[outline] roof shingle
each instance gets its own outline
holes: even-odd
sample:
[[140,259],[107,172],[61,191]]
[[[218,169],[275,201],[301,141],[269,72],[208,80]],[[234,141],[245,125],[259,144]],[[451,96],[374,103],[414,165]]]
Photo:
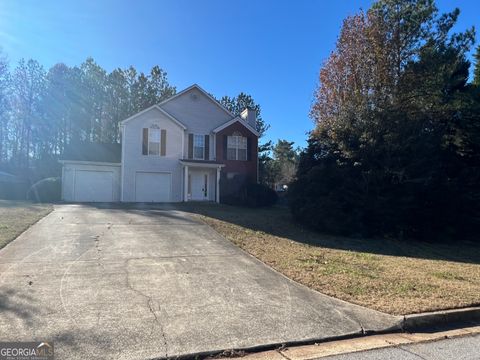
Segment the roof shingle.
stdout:
[[71,142],[66,148],[63,155],[61,157],[62,160],[83,161],[101,162],[120,163],[121,161],[121,144],[115,143],[103,143],[81,142]]

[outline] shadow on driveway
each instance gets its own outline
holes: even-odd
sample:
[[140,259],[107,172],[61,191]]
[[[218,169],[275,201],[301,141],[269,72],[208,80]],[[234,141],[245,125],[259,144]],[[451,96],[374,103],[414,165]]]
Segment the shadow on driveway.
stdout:
[[475,264],[480,264],[480,247],[471,241],[459,241],[455,243],[435,243],[379,238],[352,238],[323,234],[309,229],[294,221],[287,207],[283,206],[276,206],[269,208],[245,208],[207,202],[190,202],[186,203],[93,203],[78,205],[102,209],[118,209],[151,218],[161,216],[175,218],[179,216],[170,210],[179,210],[189,213],[207,216],[219,220],[241,226],[254,231],[260,231],[270,235],[286,238],[293,241],[310,245],[342,250],[361,252],[382,255],[407,257],[434,260],[441,260]]

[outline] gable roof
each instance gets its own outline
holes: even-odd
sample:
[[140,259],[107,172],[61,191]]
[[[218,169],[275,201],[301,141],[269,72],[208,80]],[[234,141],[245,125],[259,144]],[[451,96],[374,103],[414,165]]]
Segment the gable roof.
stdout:
[[215,133],[219,132],[224,129],[233,124],[236,122],[240,122],[243,126],[251,132],[258,137],[259,135],[259,133],[254,129],[239,116],[238,116],[219,126],[213,130],[213,133]]
[[133,119],[153,109],[157,109],[158,110],[179,126],[183,129],[187,129],[187,127],[182,123],[158,105],[155,104],[150,107],[139,112],[120,122],[121,126]]
[[76,141],[69,144],[61,157],[61,160],[82,161],[98,162],[119,163],[121,162],[121,144],[115,143],[104,143],[82,142]]
[[161,106],[166,103],[184,94],[193,89],[197,89],[198,90],[203,94],[212,102],[231,117],[235,117],[235,115],[231,113],[228,109],[221,104],[213,97],[207,92],[203,89],[197,84],[194,84],[165,100],[160,103],[159,106]]

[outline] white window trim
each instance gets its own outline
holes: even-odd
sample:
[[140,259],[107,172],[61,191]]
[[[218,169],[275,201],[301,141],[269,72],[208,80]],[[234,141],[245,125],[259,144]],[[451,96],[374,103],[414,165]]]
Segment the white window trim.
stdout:
[[[160,156],[161,152],[161,129],[160,129],[156,127],[149,127],[147,133],[147,156]],[[151,130],[155,130],[158,131],[159,135],[158,146],[158,154],[150,154],[150,132]]]
[[[161,156],[161,130],[160,128],[155,126],[156,127],[148,127],[147,130],[147,154],[143,156]],[[153,130],[159,131],[159,140],[158,144],[159,144],[158,150],[158,154],[150,154],[150,131]],[[142,138],[142,143],[143,141],[143,136]]]
[[[193,140],[192,159],[197,160],[205,160],[205,145],[206,147],[205,140],[205,135],[197,134],[193,134]],[[196,147],[199,148],[199,146],[196,146],[195,143],[195,137],[201,137],[202,141],[203,141],[202,152],[202,157],[196,157],[195,154],[195,149]]]
[[[248,140],[245,136],[239,135],[231,135],[227,137],[227,158],[228,160],[239,161],[248,161]],[[229,147],[228,144],[228,138],[236,138],[236,146],[234,147]],[[228,159],[228,150],[230,149],[235,149],[235,158],[233,159]],[[246,155],[244,159],[239,159],[239,150],[245,150]],[[245,148],[240,148],[240,142],[239,140],[244,138],[245,140]]]

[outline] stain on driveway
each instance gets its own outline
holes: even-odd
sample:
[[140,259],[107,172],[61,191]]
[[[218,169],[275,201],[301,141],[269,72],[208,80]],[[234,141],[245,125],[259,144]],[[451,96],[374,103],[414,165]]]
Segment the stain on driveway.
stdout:
[[401,319],[334,299],[311,290],[286,278],[240,250],[209,227],[172,208],[167,207],[127,209],[82,205],[62,205],[0,251],[0,340],[5,341],[54,340],[57,359],[150,359],[236,348],[247,348],[272,344],[318,340],[374,330],[382,330],[398,327]]

